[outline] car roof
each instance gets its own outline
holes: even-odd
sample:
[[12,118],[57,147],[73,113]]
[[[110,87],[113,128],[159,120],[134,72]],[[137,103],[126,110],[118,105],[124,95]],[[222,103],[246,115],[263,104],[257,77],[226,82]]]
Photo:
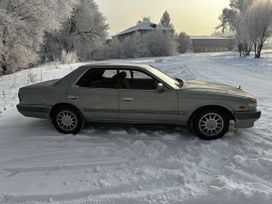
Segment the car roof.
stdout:
[[69,74],[57,82],[58,85],[67,85],[71,82],[69,81],[74,81],[88,70],[94,68],[99,68],[103,69],[107,68],[111,68],[130,69],[135,69],[144,71],[145,70],[149,72],[150,73],[152,73],[152,66],[147,64],[121,63],[92,63],[88,64],[85,64],[79,67]]
[[95,68],[112,68],[112,67],[116,68],[120,67],[118,68],[136,68],[149,69],[147,68],[151,65],[145,64],[128,63],[96,63],[92,64],[87,64],[82,66],[82,67]]

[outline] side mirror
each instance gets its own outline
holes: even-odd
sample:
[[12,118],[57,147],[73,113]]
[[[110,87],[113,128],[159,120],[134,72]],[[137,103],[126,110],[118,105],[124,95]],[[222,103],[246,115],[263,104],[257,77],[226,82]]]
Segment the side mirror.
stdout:
[[157,91],[159,92],[163,92],[165,89],[164,85],[162,83],[158,83],[157,86]]

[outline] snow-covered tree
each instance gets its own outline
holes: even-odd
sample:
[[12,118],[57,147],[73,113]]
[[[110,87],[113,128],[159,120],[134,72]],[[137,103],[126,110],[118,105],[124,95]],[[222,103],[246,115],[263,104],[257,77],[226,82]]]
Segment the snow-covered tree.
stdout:
[[230,0],[230,7],[233,9],[238,10],[238,11],[243,13],[244,12],[251,6],[254,1],[257,1],[255,0]]
[[144,17],[140,20],[136,23],[138,24],[147,23],[151,23],[151,18],[146,16]]
[[237,27],[235,32],[236,36],[236,39],[238,43],[238,51],[239,49],[240,56],[249,56],[252,48],[253,44],[250,38],[250,34],[248,30],[248,20],[246,15],[244,14],[242,14],[237,20]]
[[59,58],[59,57],[64,49],[67,52],[75,52],[78,56],[81,61],[92,59],[97,49],[99,49],[105,41],[107,36],[108,25],[105,23],[106,19],[99,10],[97,4],[92,0],[80,0],[80,3],[76,5],[74,9],[71,17],[65,22],[61,31],[55,34],[49,34],[47,37],[47,42],[45,46],[45,52],[47,57],[51,60],[55,58]]
[[255,57],[260,59],[262,49],[264,44],[267,39],[272,33],[271,34],[272,18],[272,4],[271,0],[259,0],[255,2],[254,2],[252,6],[248,9],[246,17],[247,17],[247,26],[250,38],[254,46]]
[[269,29],[271,25],[272,19],[272,5],[271,0],[230,0],[230,8],[225,8],[222,13],[220,17],[221,22],[220,27],[224,30],[228,28],[231,30],[236,37],[237,41],[238,49],[240,53],[244,52],[248,56],[253,45],[254,46],[255,56],[257,58],[259,58],[265,41],[270,34]]
[[174,27],[172,23],[171,25],[171,18],[168,12],[166,10],[163,14],[162,18],[161,16],[160,25],[162,25],[164,27],[173,29]]
[[191,48],[192,44],[190,37],[190,35],[189,37],[186,33],[182,32],[178,35],[177,35],[176,39],[177,41],[178,47],[177,47],[179,52],[181,53],[185,53],[187,51]]
[[0,3],[0,68],[4,74],[11,73],[21,69],[23,69],[35,64],[39,61],[39,54],[38,54],[44,39],[44,33],[47,31],[52,31],[60,28],[61,25],[71,13],[75,0],[1,0]]
[[221,22],[221,24],[217,27],[223,29],[221,30],[225,33],[233,33],[236,39],[238,48],[241,56],[243,51],[244,53],[245,51],[245,55],[249,55],[252,46],[250,41],[248,41],[248,35],[245,22],[245,15],[247,10],[252,4],[254,0],[230,0],[230,8],[224,8],[220,17],[219,18]]
[[222,32],[223,32],[227,29],[231,30],[232,32],[236,32],[235,31],[237,27],[237,19],[240,14],[241,13],[237,10],[232,8],[231,9],[227,8],[224,8],[222,11],[222,13],[219,18],[219,19],[221,22],[218,28],[222,28]]

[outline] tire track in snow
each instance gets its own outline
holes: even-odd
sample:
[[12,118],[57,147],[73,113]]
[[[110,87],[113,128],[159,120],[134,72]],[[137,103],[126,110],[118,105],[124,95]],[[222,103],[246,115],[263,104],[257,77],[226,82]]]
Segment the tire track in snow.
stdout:
[[43,171],[50,172],[63,170],[66,171],[74,170],[83,169],[93,168],[97,166],[113,166],[122,164],[128,162],[127,160],[121,160],[118,158],[112,158],[108,160],[104,160],[104,162],[101,158],[97,160],[87,164],[68,165],[50,166],[29,167],[17,167],[5,168],[1,170],[10,173],[5,177],[10,177],[15,175],[18,174],[32,172],[45,172]]
[[[181,188],[186,188],[184,181],[180,180],[179,175],[170,175],[158,178],[146,179],[138,183],[133,183],[104,188],[69,193],[57,194],[33,195],[18,196],[8,195],[7,194],[3,196],[2,200],[5,204],[26,203],[52,202],[63,202],[74,201],[83,199],[92,203],[92,201],[99,203],[112,203],[112,201],[117,200],[121,201],[128,199],[123,195],[127,195],[129,201],[129,196],[135,197],[132,200],[139,202],[139,198],[143,200],[147,194],[160,194],[163,192],[168,193],[164,190],[169,189],[173,191],[179,190]],[[163,182],[163,186],[159,185]]]

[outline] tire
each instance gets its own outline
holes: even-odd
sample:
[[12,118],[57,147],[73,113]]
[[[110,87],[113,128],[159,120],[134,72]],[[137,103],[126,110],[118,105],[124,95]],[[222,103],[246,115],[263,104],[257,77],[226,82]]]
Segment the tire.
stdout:
[[84,120],[80,113],[74,108],[68,106],[64,106],[55,110],[52,115],[52,120],[53,124],[58,132],[65,134],[74,134],[74,135],[78,133],[84,125]]
[[193,119],[191,124],[193,132],[200,138],[204,140],[213,140],[218,139],[224,136],[228,130],[229,128],[229,123],[230,119],[227,113],[226,112],[219,109],[206,109],[208,110],[199,111]]

